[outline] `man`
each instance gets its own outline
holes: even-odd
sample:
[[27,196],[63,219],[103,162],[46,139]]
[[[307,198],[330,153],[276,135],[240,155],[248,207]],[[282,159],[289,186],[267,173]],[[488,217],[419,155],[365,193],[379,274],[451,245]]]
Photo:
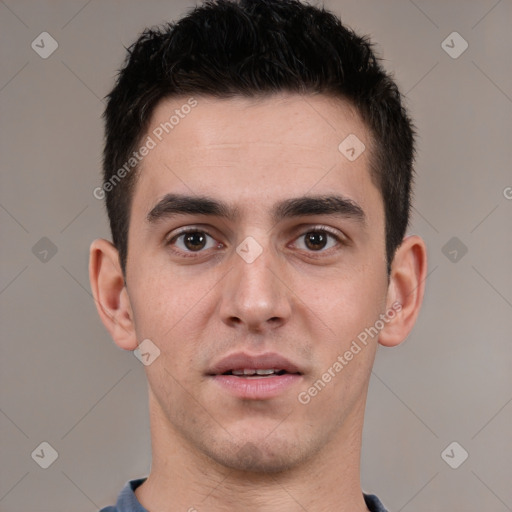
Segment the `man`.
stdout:
[[330,13],[292,0],[219,0],[199,6],[175,24],[144,32],[132,48],[107,104],[103,186],[94,193],[105,197],[114,241],[97,240],[91,245],[90,272],[92,289],[101,319],[120,348],[137,351],[148,377],[153,461],[149,478],[128,482],[111,512],[250,511],[362,512],[386,510],[377,497],[362,492],[360,477],[361,434],[368,385],[377,345],[396,346],[408,336],[421,308],[426,270],[426,247],[419,236],[404,236],[408,225],[415,135],[396,86],[374,57],[368,41],[355,35]]

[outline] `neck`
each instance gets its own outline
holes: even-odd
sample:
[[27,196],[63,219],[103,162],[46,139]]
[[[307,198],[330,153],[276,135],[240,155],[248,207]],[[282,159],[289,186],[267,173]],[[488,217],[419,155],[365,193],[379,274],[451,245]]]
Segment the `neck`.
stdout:
[[230,512],[235,509],[250,512],[302,512],[307,509],[322,512],[367,512],[360,484],[360,453],[362,426],[365,404],[361,403],[347,416],[330,442],[321,449],[314,457],[286,471],[275,473],[260,473],[234,470],[221,465],[197,450],[171,428],[150,392],[151,429],[153,452],[151,475],[135,492],[139,502],[150,511],[169,512]]

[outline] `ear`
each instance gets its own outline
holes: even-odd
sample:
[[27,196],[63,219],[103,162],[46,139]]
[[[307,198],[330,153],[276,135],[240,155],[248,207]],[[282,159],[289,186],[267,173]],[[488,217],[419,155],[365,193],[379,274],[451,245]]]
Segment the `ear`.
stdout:
[[103,323],[118,346],[126,350],[135,350],[138,346],[136,336],[132,310],[125,284],[124,278],[119,261],[119,254],[114,245],[105,239],[97,239],[90,246],[89,274],[91,287],[98,312]]
[[[395,254],[392,265],[385,312],[396,312],[379,334],[379,343],[384,346],[392,347],[398,345],[406,339],[416,322],[423,299],[427,267],[427,259],[426,246],[423,240],[418,235],[412,235],[405,238]],[[387,313],[388,317],[392,315]]]

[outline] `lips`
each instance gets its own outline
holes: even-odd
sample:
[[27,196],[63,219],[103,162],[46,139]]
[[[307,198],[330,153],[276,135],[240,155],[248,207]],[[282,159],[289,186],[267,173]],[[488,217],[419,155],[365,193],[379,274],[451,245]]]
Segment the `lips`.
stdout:
[[279,354],[273,353],[268,353],[257,355],[251,355],[244,353],[236,353],[226,357],[215,364],[207,373],[214,385],[223,392],[237,399],[250,400],[269,400],[281,396],[290,391],[294,387],[298,387],[303,380],[303,374],[298,366]]
[[208,371],[208,375],[234,375],[242,377],[264,377],[265,375],[302,374],[299,367],[284,357],[276,353],[267,353],[259,355],[251,355],[244,353],[236,353],[222,359],[217,363]]

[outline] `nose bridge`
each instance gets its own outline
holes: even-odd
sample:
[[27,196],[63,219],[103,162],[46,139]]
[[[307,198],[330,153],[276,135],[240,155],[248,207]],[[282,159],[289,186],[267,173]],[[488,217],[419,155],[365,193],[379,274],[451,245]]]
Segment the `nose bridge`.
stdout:
[[232,325],[241,323],[252,329],[260,330],[271,324],[275,325],[283,323],[289,317],[290,311],[289,297],[284,286],[278,277],[280,273],[280,263],[277,254],[272,249],[269,244],[261,245],[252,237],[247,237],[237,248],[232,257],[232,270],[228,275],[223,292],[221,308],[221,314],[224,321]]

